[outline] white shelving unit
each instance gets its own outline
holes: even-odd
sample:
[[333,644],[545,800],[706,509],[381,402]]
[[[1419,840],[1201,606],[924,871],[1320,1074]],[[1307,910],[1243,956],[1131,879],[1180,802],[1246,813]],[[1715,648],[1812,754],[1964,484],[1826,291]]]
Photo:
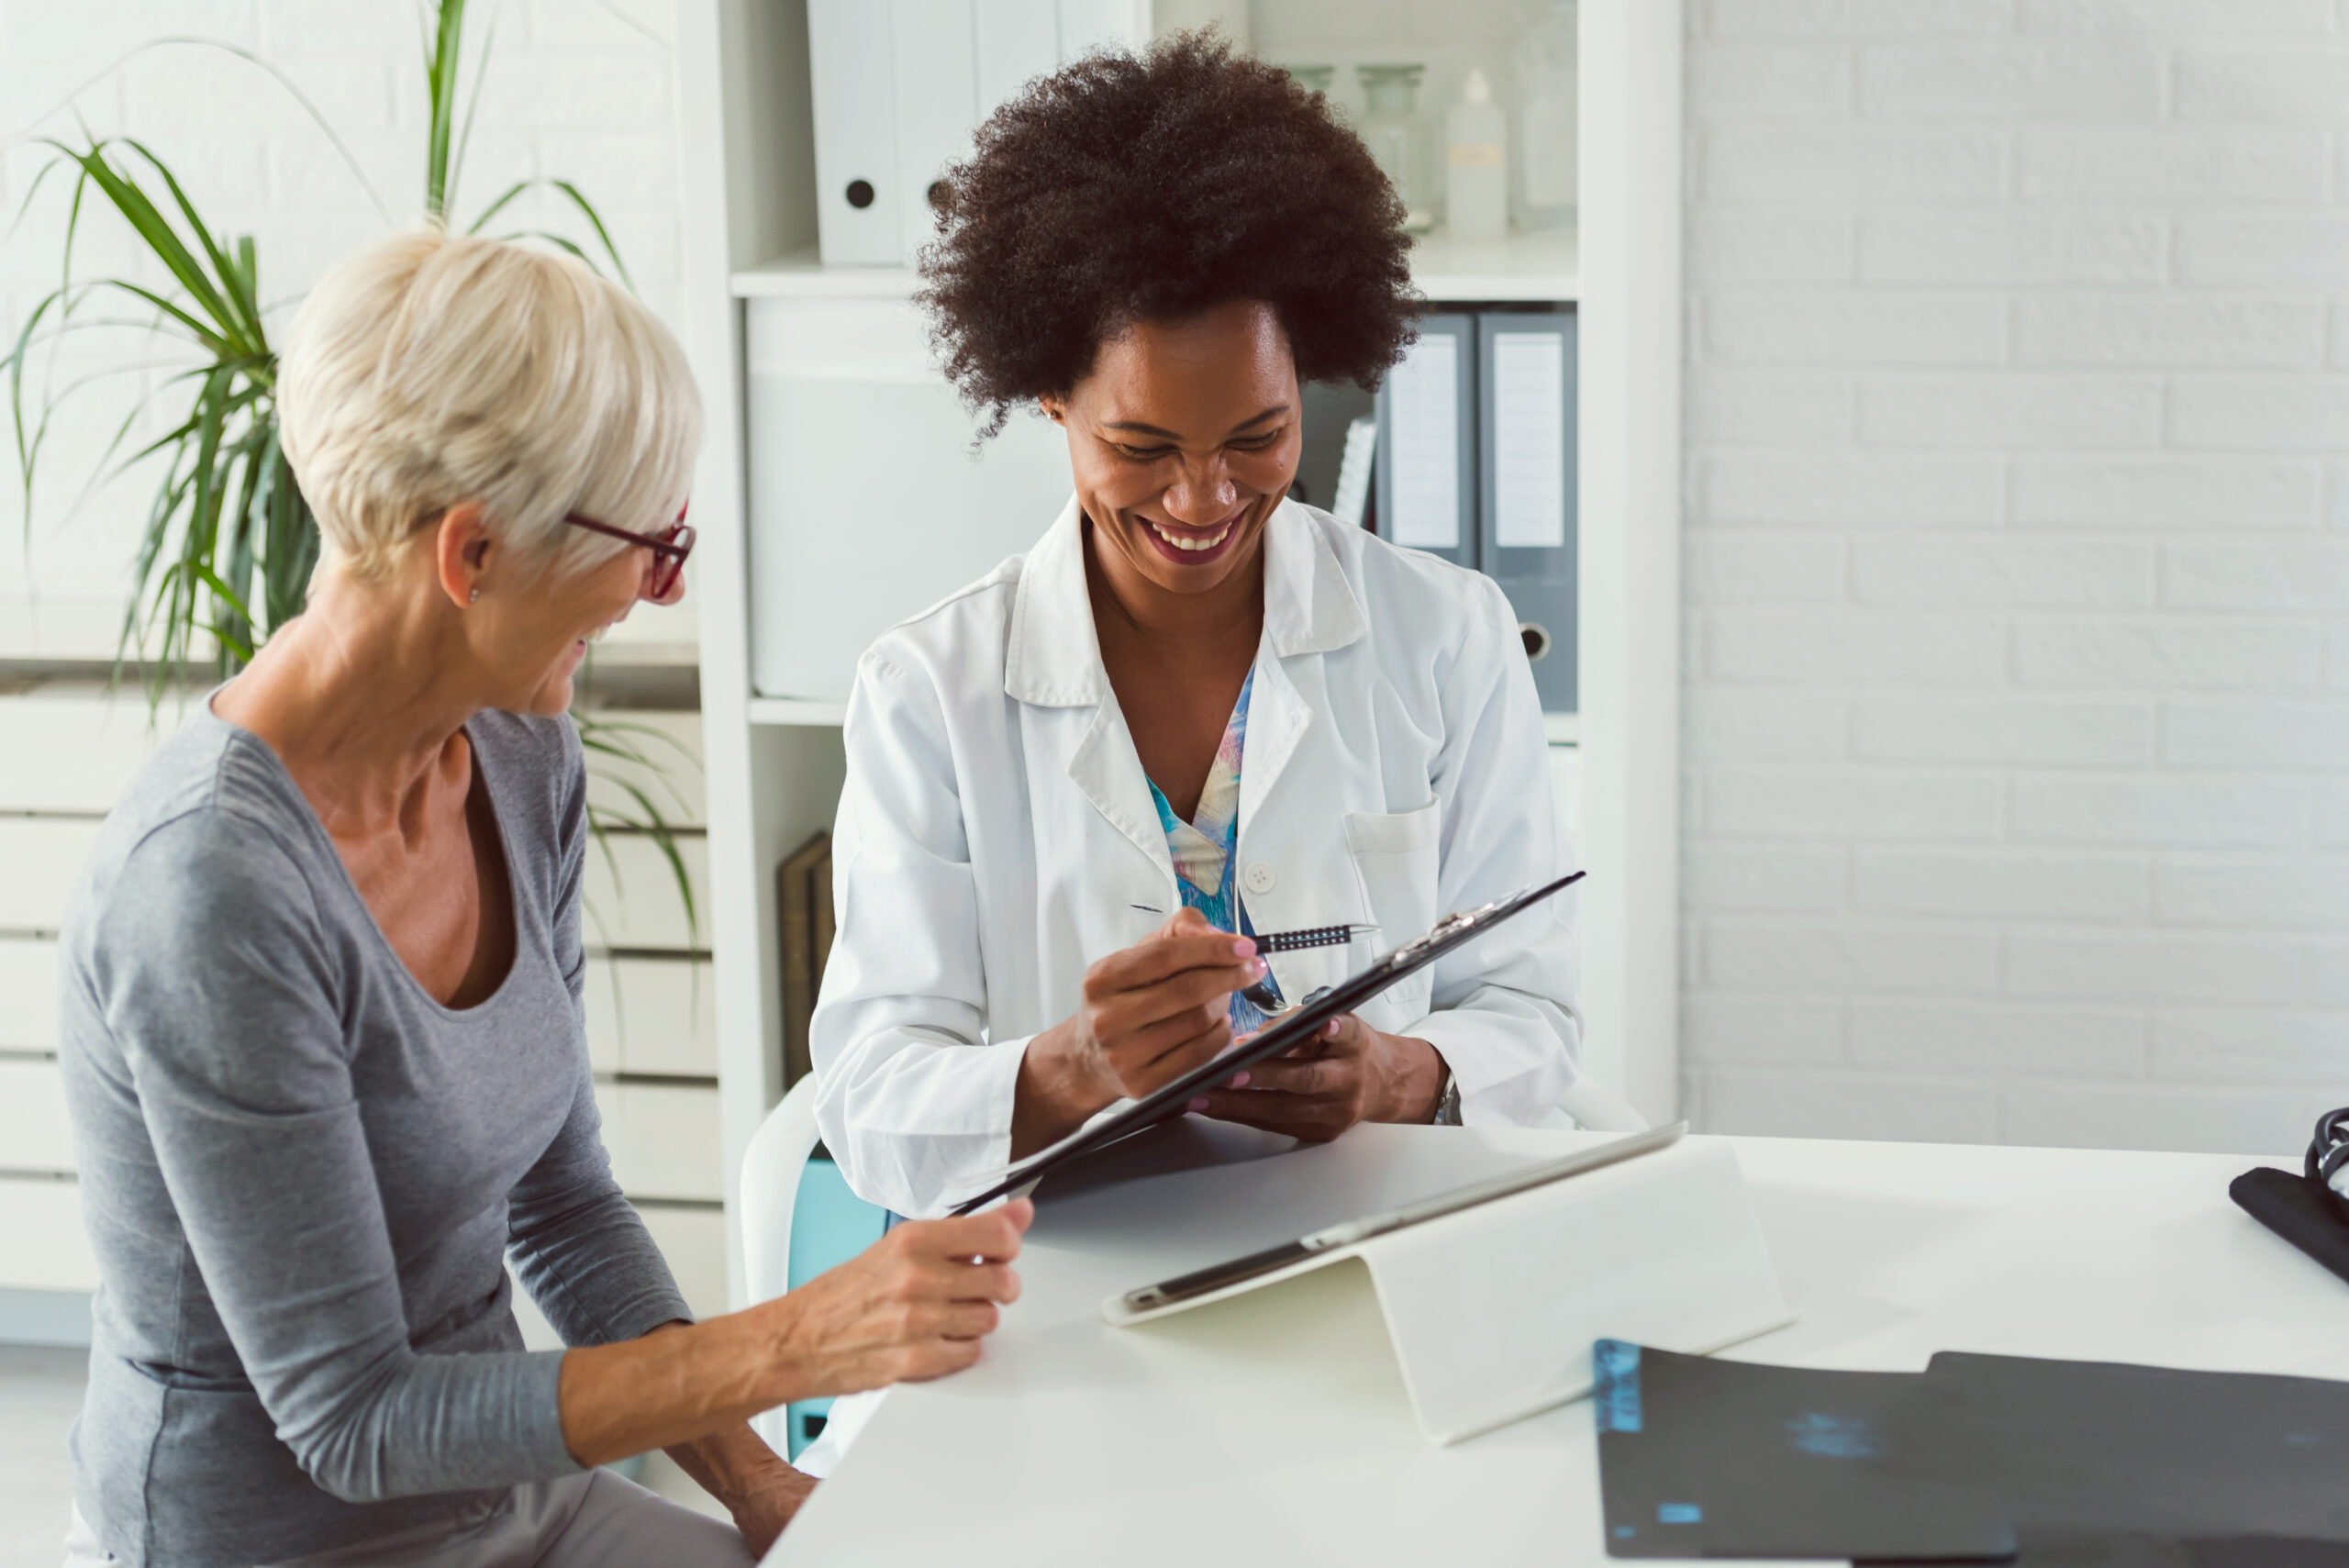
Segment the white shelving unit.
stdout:
[[844,723],[847,704],[843,701],[790,698],[769,698],[753,696],[746,704],[749,721],[752,726],[803,726],[838,728]]
[[[1571,231],[1517,236],[1494,243],[1461,243],[1435,234],[1417,240],[1412,254],[1413,282],[1431,301],[1522,302],[1575,302],[1580,295],[1578,234]],[[824,268],[811,244],[731,273],[729,290],[736,298],[906,298],[918,286],[916,273],[908,268]]]
[[[1579,714],[1552,716],[1548,736],[1562,762],[1561,799],[1580,826],[1590,878],[1581,902],[1587,1068],[1657,1118],[1676,1109],[1681,6],[1654,0],[1581,0],[1580,230],[1470,246],[1430,237],[1414,250],[1414,281],[1431,302],[1574,302],[1579,312]],[[760,694],[753,687],[745,403],[747,301],[903,301],[917,284],[906,268],[827,269],[818,262],[806,0],[678,0],[686,347],[710,406],[695,498],[709,827],[709,891],[725,1159],[729,1190],[747,1141],[782,1090],[782,1015],[774,869],[794,846],[831,821],[842,776],[841,701]],[[1258,28],[1286,0],[1253,0]]]

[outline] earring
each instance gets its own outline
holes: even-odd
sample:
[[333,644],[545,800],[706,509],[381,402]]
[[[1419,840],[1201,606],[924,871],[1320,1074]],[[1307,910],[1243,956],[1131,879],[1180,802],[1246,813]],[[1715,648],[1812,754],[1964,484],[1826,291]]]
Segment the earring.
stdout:
[[480,590],[478,586],[473,586],[469,596],[469,603],[478,603],[480,596]]

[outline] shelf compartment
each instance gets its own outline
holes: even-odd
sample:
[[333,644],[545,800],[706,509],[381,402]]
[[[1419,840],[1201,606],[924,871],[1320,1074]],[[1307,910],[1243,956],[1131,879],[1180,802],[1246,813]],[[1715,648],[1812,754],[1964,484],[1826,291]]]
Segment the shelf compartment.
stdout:
[[[1438,233],[1421,237],[1412,246],[1413,282],[1431,302],[1571,302],[1580,297],[1579,233],[1572,229],[1510,237],[1490,243],[1457,243]],[[918,287],[918,274],[908,267],[823,267],[814,246],[807,246],[731,275],[731,293],[738,298],[774,297],[847,299],[906,299]]]
[[845,701],[774,697],[752,697],[747,704],[749,723],[759,726],[838,727],[844,723],[847,707]]

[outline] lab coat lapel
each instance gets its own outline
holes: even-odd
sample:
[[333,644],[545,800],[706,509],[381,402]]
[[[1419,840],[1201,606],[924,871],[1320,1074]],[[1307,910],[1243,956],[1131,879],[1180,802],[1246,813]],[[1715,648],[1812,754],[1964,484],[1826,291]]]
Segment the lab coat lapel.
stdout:
[[1240,822],[1243,830],[1255,821],[1266,797],[1296,751],[1312,721],[1311,711],[1278,659],[1260,652],[1252,695],[1241,774]]
[[1102,663],[1085,582],[1081,509],[1073,497],[1059,519],[1023,562],[1012,608],[1004,685],[1007,695],[1041,708],[1094,708],[1091,719],[1079,732],[1072,723],[1047,727],[1055,735],[1077,734],[1064,760],[1065,774],[1103,819],[1158,869],[1174,908],[1175,873],[1144,771]]
[[1137,848],[1159,870],[1173,909],[1180,904],[1170,850],[1151,795],[1151,788],[1119,708],[1112,698],[1100,705],[1070,757],[1066,774],[1104,819]]
[[1334,553],[1313,522],[1295,502],[1284,502],[1269,519],[1265,559],[1264,624],[1249,716],[1241,781],[1241,824],[1252,823],[1313,723],[1313,711],[1285,667],[1288,658],[1326,652],[1356,641],[1366,633],[1367,622]]

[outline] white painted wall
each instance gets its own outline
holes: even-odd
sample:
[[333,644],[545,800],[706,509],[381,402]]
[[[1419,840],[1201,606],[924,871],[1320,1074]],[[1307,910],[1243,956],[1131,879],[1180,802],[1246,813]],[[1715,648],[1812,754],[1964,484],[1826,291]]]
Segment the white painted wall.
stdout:
[[2298,1149],[2319,1109],[2349,1100],[2349,8],[2325,0],[1689,0],[1685,1061],[1699,1123],[1719,1130],[2280,1152]]
[[[216,38],[254,51],[285,72],[331,121],[402,224],[421,214],[425,104],[415,5],[388,0],[0,0],[0,144],[29,128],[72,139],[72,116],[49,113],[92,77],[72,101],[95,132],[138,136],[172,164],[217,229],[256,236],[265,295],[284,303],[279,326],[324,267],[386,227],[351,172],[284,90],[251,64],[217,50],[178,45],[144,53],[110,73],[106,69],[140,41],[174,35]],[[678,160],[668,0],[473,0],[469,30],[475,61],[495,20],[495,50],[456,210],[467,220],[515,179],[532,174],[571,176],[603,209],[642,295],[673,326],[679,319]],[[153,479],[137,473],[72,509],[94,460],[137,396],[161,377],[108,382],[78,400],[45,453],[28,539],[13,438],[0,433],[0,660],[111,654],[128,561],[152,495]],[[26,312],[57,282],[65,191],[53,175],[15,234],[0,243],[0,332],[11,346]],[[58,385],[95,369],[159,357],[141,331],[91,334],[58,362]],[[0,152],[0,232],[17,211],[47,150],[20,143]],[[118,223],[100,215],[81,228],[85,272],[117,271],[130,258]],[[694,617],[690,608],[632,617],[624,639],[690,644]],[[578,228],[553,201],[535,200],[495,228]]]
[[[1685,1043],[1691,1105],[1707,1126],[1744,1130],[2280,1150],[2321,1106],[2349,1099],[2349,24],[2332,0],[1689,0]],[[611,216],[645,296],[676,319],[678,209],[669,6],[652,0],[475,0],[477,28],[498,11],[496,57],[465,191],[475,205],[521,172],[574,173]],[[362,0],[0,0],[0,135],[13,134],[141,38],[213,34],[260,50],[321,103],[403,220],[417,208],[421,99],[408,7]],[[271,293],[291,301],[323,265],[383,226],[314,128],[247,64],[184,47],[142,57],[78,96],[92,126],[152,139],[222,225],[257,234]],[[61,428],[26,548],[9,445],[0,439],[0,659],[107,652],[147,484],[134,476],[63,521],[70,488],[122,406],[97,401]],[[61,210],[45,197],[0,250],[0,332],[50,284]],[[13,215],[38,156],[21,146],[0,156],[0,203]],[[67,357],[65,376],[126,357],[119,337]],[[84,236],[94,263],[123,255],[103,222]]]

